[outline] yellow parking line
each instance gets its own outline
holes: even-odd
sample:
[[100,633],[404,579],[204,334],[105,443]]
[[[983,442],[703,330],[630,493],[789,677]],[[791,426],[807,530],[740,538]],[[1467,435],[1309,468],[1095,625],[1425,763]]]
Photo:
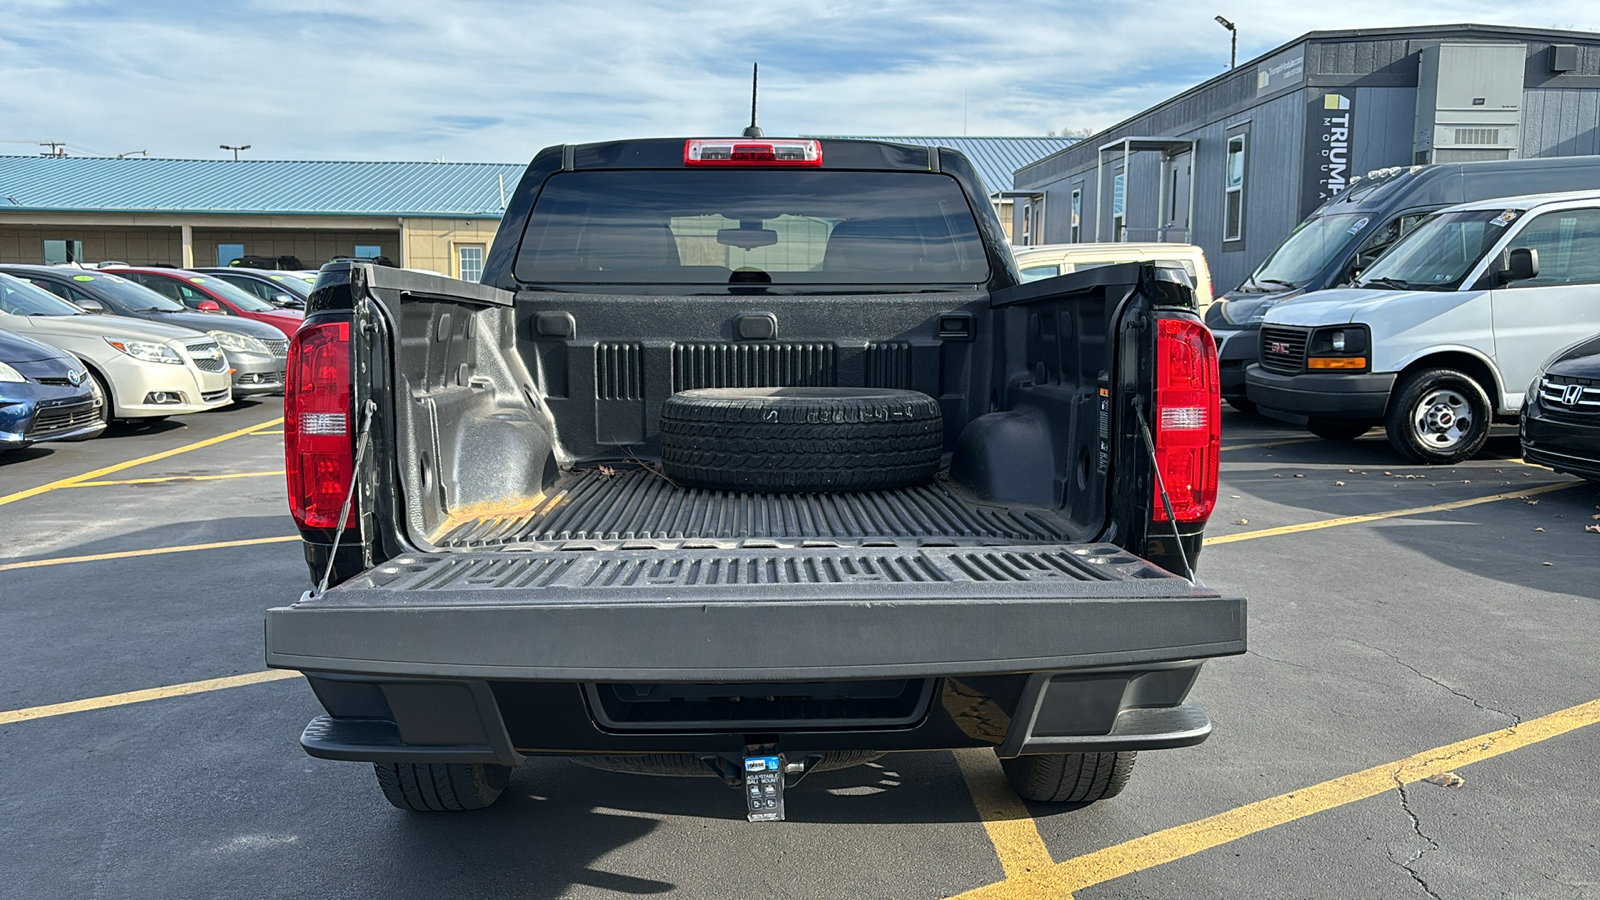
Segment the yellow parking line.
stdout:
[[1220,447],[1221,451],[1227,451],[1273,447],[1282,445],[1322,441],[1323,439],[1315,437],[1293,438]]
[[284,430],[265,430],[263,431],[258,431],[253,433],[257,435],[284,435]]
[[1384,793],[1404,785],[1480,762],[1600,722],[1600,698],[1512,726],[1241,807],[1068,860],[1054,866],[1049,881],[1058,892],[1044,895],[1009,880],[957,895],[965,900],[988,898],[1056,897],[1183,858],[1276,826]]
[[108,466],[25,490],[0,496],[0,506],[93,479],[194,450],[210,446],[275,425],[281,424],[284,420],[280,417],[243,429],[132,460]]
[[288,670],[269,670],[109,695],[68,702],[0,712],[0,726],[24,721],[125,705],[172,697],[208,692],[299,677],[301,672]]
[[1581,479],[1544,485],[1488,496],[1425,506],[1393,510],[1363,515],[1343,517],[1206,538],[1204,544],[1208,546],[1274,536],[1304,532],[1386,519],[1459,509],[1477,505],[1567,489],[1587,484]]
[[82,481],[64,486],[69,488],[178,482],[205,481],[252,477],[275,476],[282,476],[287,473],[283,470],[270,471],[190,476],[174,476],[118,480]]
[[68,557],[51,558],[20,562],[0,564],[0,571],[43,567],[67,564],[150,556],[184,552],[279,543],[302,540],[296,535],[176,546]]
[[1029,812],[1007,783],[993,751],[973,749],[954,752],[954,756],[991,842],[995,849],[1006,877],[1004,883],[1022,892],[1015,896],[1063,897],[1067,891],[1059,882],[1055,865]]

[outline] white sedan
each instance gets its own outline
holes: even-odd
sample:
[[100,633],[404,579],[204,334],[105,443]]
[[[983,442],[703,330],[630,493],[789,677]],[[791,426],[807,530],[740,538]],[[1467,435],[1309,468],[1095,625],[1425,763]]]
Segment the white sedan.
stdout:
[[0,273],[0,329],[14,332],[71,353],[84,363],[108,401],[101,407],[109,418],[146,418],[200,412],[232,403],[229,363],[214,338],[199,331],[117,316],[90,314],[48,292],[12,276]]

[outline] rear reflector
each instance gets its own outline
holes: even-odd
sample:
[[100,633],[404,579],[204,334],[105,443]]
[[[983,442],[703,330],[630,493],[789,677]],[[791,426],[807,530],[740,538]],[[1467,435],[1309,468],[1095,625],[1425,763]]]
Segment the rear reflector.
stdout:
[[[347,321],[308,322],[297,331],[290,342],[284,407],[286,466],[289,506],[296,522],[306,528],[336,528],[353,474],[354,444],[350,430],[351,400],[349,325]],[[344,524],[352,528],[356,521],[354,507]]]
[[[1215,506],[1220,458],[1220,407],[1218,359],[1215,343],[1208,329],[1198,322],[1180,319],[1160,319],[1156,351],[1155,405],[1157,412],[1154,438],[1157,460],[1176,520],[1185,523],[1205,523]],[[1157,486],[1152,510],[1155,522],[1168,520]]]
[[684,161],[685,166],[775,166],[818,167],[822,166],[822,150],[820,141],[793,139],[690,139],[685,142]]

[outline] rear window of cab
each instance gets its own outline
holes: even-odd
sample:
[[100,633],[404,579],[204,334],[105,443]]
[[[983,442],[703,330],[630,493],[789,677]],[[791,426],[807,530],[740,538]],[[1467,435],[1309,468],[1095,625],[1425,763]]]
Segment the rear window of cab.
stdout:
[[955,179],[935,173],[718,169],[720,170],[614,170],[555,174],[546,182],[533,208],[515,264],[515,276],[524,283],[593,284],[797,284],[974,285],[986,282],[991,272],[974,215]]

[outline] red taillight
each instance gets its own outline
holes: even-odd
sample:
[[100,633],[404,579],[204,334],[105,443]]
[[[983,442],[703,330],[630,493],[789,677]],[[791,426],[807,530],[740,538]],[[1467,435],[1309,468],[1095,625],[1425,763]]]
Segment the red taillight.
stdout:
[[[1184,523],[1203,523],[1209,518],[1216,500],[1220,455],[1220,407],[1218,357],[1212,334],[1200,323],[1179,319],[1160,319],[1156,352],[1154,438],[1158,465],[1177,520]],[[1153,507],[1155,521],[1168,521],[1157,486]]]
[[[295,333],[290,344],[286,380],[284,432],[289,506],[296,521],[306,528],[336,528],[352,480],[354,449],[351,426],[352,415],[349,322],[343,321],[308,323]],[[353,507],[345,527],[356,524]]]
[[818,167],[822,166],[822,150],[820,141],[792,139],[690,139],[685,142],[684,161],[685,166],[785,166]]

